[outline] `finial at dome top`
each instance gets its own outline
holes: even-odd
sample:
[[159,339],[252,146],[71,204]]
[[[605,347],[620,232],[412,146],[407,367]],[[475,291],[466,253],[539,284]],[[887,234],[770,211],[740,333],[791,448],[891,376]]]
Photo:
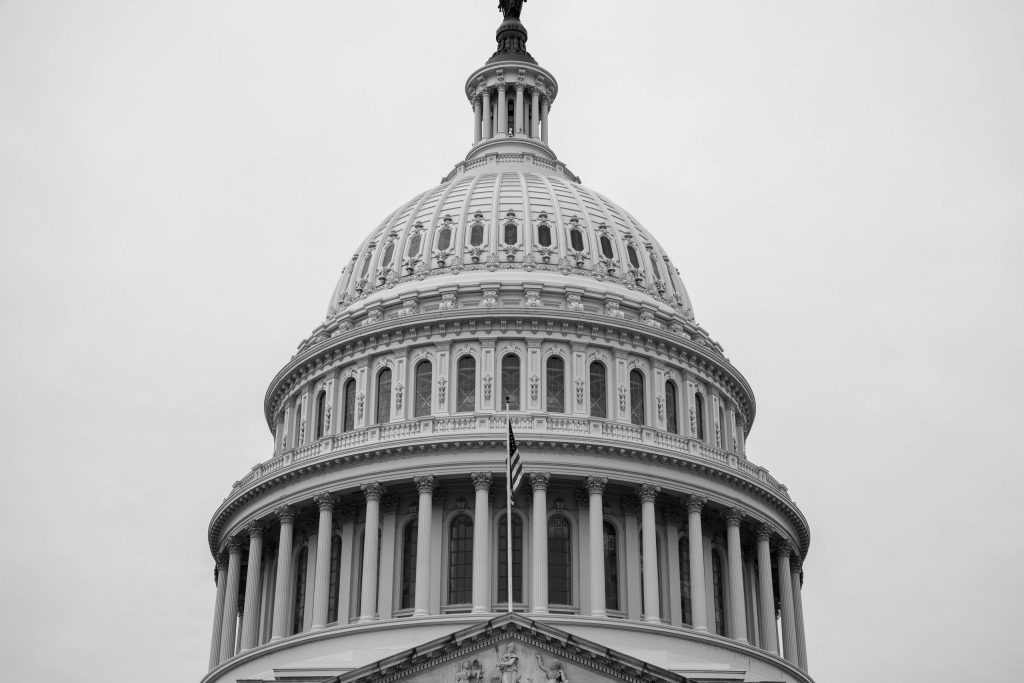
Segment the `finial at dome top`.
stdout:
[[527,52],[525,45],[528,37],[526,29],[520,20],[522,7],[526,0],[500,0],[498,8],[503,13],[503,21],[496,33],[498,49],[487,62],[492,63],[496,61],[517,60],[536,64],[536,60]]

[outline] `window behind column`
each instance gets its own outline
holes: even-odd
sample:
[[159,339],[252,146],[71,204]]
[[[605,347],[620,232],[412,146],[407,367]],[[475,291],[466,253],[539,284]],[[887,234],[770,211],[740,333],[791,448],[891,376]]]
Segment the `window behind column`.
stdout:
[[546,369],[546,408],[547,412],[561,413],[565,412],[565,375],[563,359],[557,356],[553,356],[548,359]]
[[472,599],[473,530],[473,523],[471,518],[464,514],[459,514],[452,520],[449,533],[448,595],[448,603],[454,605],[471,603]]
[[476,362],[473,357],[467,355],[460,358],[457,364],[457,395],[456,412],[471,412],[475,410]]
[[508,397],[510,410],[521,410],[521,399],[520,395],[521,387],[520,379],[521,365],[519,357],[511,353],[506,355],[502,358],[501,365],[501,392],[502,402]]
[[320,391],[317,396],[316,407],[317,422],[315,435],[317,440],[325,436],[326,426],[326,400],[327,398],[326,391]]
[[606,391],[607,387],[606,376],[606,369],[603,363],[596,361],[591,363],[589,372],[590,386],[590,414],[592,417],[603,418],[607,417],[607,400]]
[[414,417],[430,416],[431,412],[432,386],[433,381],[432,374],[432,365],[430,361],[426,360],[422,360],[416,365],[415,376]]
[[391,417],[391,390],[392,374],[390,369],[386,368],[378,373],[376,392],[376,423],[381,424],[389,422]]
[[[523,523],[520,516],[513,514],[512,519],[512,555],[513,603],[523,603],[522,587],[523,583],[522,569],[523,557]],[[498,602],[503,604],[508,602],[507,524],[507,517],[503,514],[498,521]]]
[[692,613],[691,590],[689,541],[687,536],[681,535],[678,540],[678,548],[680,571],[680,588],[682,619],[683,623],[690,625],[692,624]]
[[303,547],[299,553],[295,568],[296,574],[293,613],[292,634],[300,633],[303,629],[305,612],[305,600],[308,558],[308,547]]
[[347,432],[354,429],[355,406],[355,395],[356,383],[354,378],[350,378],[345,383],[343,389],[344,415],[343,413],[343,431]]
[[339,536],[332,534],[329,583],[328,608],[328,623],[338,622],[338,600],[340,585],[340,571],[341,539]]
[[645,425],[644,380],[643,374],[638,370],[633,369],[630,373],[630,420],[632,424],[639,425]]
[[418,525],[417,519],[407,524],[403,533],[402,550],[402,568],[400,609],[410,609],[415,607],[415,592],[417,555]]
[[705,407],[703,394],[699,392],[695,392],[695,417],[697,432],[697,438],[701,440],[705,440]]
[[725,608],[723,566],[720,554],[717,549],[713,549],[711,554],[712,558],[712,575],[714,610],[714,625],[715,633],[719,635],[725,635]]
[[619,610],[619,592],[617,546],[617,533],[614,525],[609,522],[604,522],[603,526],[605,593],[605,605],[607,610]]
[[678,434],[677,396],[675,384],[669,380],[665,386],[665,392],[666,426],[667,431]]
[[572,605],[572,566],[571,533],[569,521],[561,515],[555,515],[548,520],[548,599],[550,604],[559,605]]

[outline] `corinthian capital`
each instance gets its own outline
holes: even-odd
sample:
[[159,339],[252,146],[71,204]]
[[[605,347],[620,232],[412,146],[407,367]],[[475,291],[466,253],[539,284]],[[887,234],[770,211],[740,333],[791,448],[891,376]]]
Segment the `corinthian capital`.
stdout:
[[238,534],[227,539],[226,547],[229,554],[235,554],[241,552],[242,544],[242,540]]
[[772,525],[768,523],[761,523],[757,528],[757,537],[759,541],[764,540],[769,541],[776,531]]
[[264,526],[259,520],[252,520],[246,525],[246,529],[249,535],[250,539],[261,538],[264,530]]
[[739,526],[745,516],[744,512],[739,507],[732,507],[726,512],[724,516],[728,526]]
[[475,472],[470,474],[473,481],[474,489],[478,491],[490,489],[493,479],[493,475],[488,472]]
[[700,513],[702,509],[707,502],[707,498],[695,495],[690,495],[685,499],[685,503],[688,513]]
[[652,503],[656,500],[657,496],[660,492],[660,487],[650,484],[645,483],[640,487],[639,496],[642,503]]
[[423,494],[424,493],[432,495],[436,486],[436,479],[432,476],[422,476],[414,478],[414,483],[419,493]]
[[530,479],[533,491],[547,490],[550,479],[550,474],[546,473],[535,472],[530,474]]
[[367,501],[380,501],[383,494],[383,488],[377,480],[376,481],[361,485],[361,489]]
[[601,495],[605,490],[608,480],[606,477],[589,476],[586,480],[586,486],[588,493],[592,495],[596,494]]
[[320,511],[333,510],[334,506],[336,505],[337,501],[333,494],[326,492],[314,496],[314,502],[317,504]]
[[294,520],[296,512],[294,507],[287,504],[276,509],[274,513],[278,518],[281,524],[291,524]]
[[776,547],[776,555],[780,557],[789,557],[792,551],[792,544],[790,540],[784,538],[779,541]]

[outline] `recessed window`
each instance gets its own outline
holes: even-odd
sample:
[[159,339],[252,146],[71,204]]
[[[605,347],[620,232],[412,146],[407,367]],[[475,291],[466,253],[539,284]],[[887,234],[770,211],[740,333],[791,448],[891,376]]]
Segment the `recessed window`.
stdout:
[[546,410],[549,412],[560,413],[565,412],[565,391],[564,386],[565,380],[564,361],[559,356],[553,356],[547,360],[546,373]]
[[322,391],[318,393],[316,410],[317,420],[315,435],[316,439],[322,438],[326,432],[326,391]]
[[367,254],[363,261],[363,263],[360,272],[360,279],[366,278],[368,273],[372,258],[372,254]]
[[699,392],[695,394],[695,417],[697,433],[696,435],[699,440],[704,440],[705,436],[705,429],[704,425],[705,417],[705,404],[703,395]]
[[520,360],[518,356],[514,354],[507,354],[502,358],[501,367],[501,396],[503,401],[507,398],[510,410],[520,410],[521,406],[520,397]]
[[392,375],[390,369],[384,369],[379,374],[377,380],[377,392],[376,396],[377,404],[377,411],[376,415],[377,423],[380,424],[390,421],[391,415],[391,391]]
[[656,258],[652,252],[650,261],[651,265],[652,272],[655,279],[661,279],[660,272],[656,262]]
[[551,235],[551,228],[546,224],[541,224],[538,228],[538,243],[542,246],[546,247],[550,246],[552,242]]
[[403,533],[401,600],[401,609],[412,609],[415,605],[415,581],[418,523],[414,520],[407,524]]
[[296,568],[295,590],[293,608],[293,618],[292,631],[294,635],[303,631],[305,611],[305,599],[307,575],[308,553],[308,547],[303,547],[298,556]]
[[605,588],[605,604],[607,609],[614,610],[619,610],[619,593],[617,547],[617,537],[616,528],[610,522],[603,522],[603,529]]
[[432,363],[426,359],[416,364],[415,375],[414,417],[430,416],[431,412],[432,386]]
[[680,536],[678,540],[678,548],[680,575],[680,591],[682,618],[682,622],[689,625],[692,625],[692,590],[690,572],[690,564],[689,541],[687,536]]
[[671,433],[678,433],[677,399],[676,388],[674,382],[666,382],[665,391],[666,429]]
[[570,230],[570,243],[574,251],[584,251],[584,242],[582,232],[577,229]]
[[328,623],[333,623],[338,621],[338,594],[340,586],[340,573],[341,537],[332,534],[329,580],[328,611]]
[[630,263],[633,268],[639,268],[640,266],[639,258],[636,249],[630,244],[627,248],[627,252],[628,258]]
[[606,384],[606,369],[603,363],[597,362],[592,362],[590,368],[590,390],[589,394],[590,400],[590,414],[592,417],[603,418],[607,417]]
[[471,356],[464,356],[459,359],[457,366],[457,395],[456,412],[471,412],[475,410],[476,366],[475,359]]
[[[519,603],[523,601],[522,585],[523,581],[522,571],[523,559],[523,525],[522,518],[513,513],[512,520],[512,576],[513,602]],[[508,571],[507,518],[503,514],[498,520],[498,549],[498,603],[508,603]]]
[[355,407],[355,400],[356,380],[353,378],[347,380],[344,386],[343,393],[344,408],[343,419],[343,432],[351,431],[354,427]]
[[386,267],[391,264],[394,251],[394,242],[388,244],[384,252],[380,265],[382,267]]
[[448,604],[464,604],[472,602],[473,537],[473,521],[468,515],[462,514],[455,517],[451,524],[449,539]]
[[474,223],[471,228],[470,241],[471,246],[480,246],[483,242],[483,225],[479,223]]
[[518,244],[518,227],[514,224],[510,223],[505,225],[504,230],[504,240],[505,244]]
[[437,247],[440,250],[447,250],[451,244],[451,240],[452,230],[447,227],[443,227],[439,233]]
[[712,558],[712,576],[714,607],[714,622],[715,633],[719,635],[725,635],[725,609],[723,568],[720,554],[716,549],[711,552]]
[[410,238],[409,245],[407,251],[407,257],[413,257],[419,254],[421,242],[421,234],[417,233]]
[[614,254],[611,241],[605,234],[600,237],[600,244],[602,253],[604,257],[609,259],[613,258]]
[[571,534],[570,525],[567,519],[561,516],[553,516],[548,523],[548,599],[550,604],[565,605],[572,605],[572,567]]
[[645,422],[644,379],[643,374],[638,370],[634,370],[630,372],[630,420],[632,424],[644,426]]

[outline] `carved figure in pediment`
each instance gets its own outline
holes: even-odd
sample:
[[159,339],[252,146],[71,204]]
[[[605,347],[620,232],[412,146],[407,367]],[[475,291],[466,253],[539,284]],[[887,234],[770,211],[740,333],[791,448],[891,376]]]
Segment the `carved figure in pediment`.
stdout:
[[536,654],[538,666],[545,675],[545,680],[550,682],[559,683],[569,683],[569,680],[565,672],[561,663],[556,661],[551,664],[550,667],[545,667],[541,653]]
[[520,683],[519,666],[519,658],[515,651],[514,644],[510,642],[505,647],[503,652],[496,646],[497,655],[497,666],[501,676],[501,683]]
[[472,660],[466,659],[456,665],[454,679],[456,683],[476,683],[483,680],[483,670],[479,660]]

